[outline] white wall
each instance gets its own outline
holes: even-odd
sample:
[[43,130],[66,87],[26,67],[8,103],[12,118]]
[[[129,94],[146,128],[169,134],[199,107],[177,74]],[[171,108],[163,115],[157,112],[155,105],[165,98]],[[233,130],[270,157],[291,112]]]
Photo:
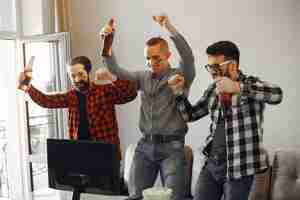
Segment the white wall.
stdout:
[[[125,68],[135,70],[144,68],[145,60],[143,56],[144,41],[148,38],[162,33],[157,25],[152,22],[151,15],[162,11],[167,13],[172,21],[184,35],[192,47],[196,58],[197,74],[196,79],[192,87],[190,99],[193,103],[197,100],[210,82],[210,78],[202,66],[206,63],[205,49],[210,44],[219,40],[231,40],[237,43],[241,51],[241,68],[247,73],[259,76],[264,79],[279,84],[284,92],[283,102],[278,106],[269,106],[265,113],[265,133],[264,140],[267,147],[272,148],[300,147],[299,108],[300,97],[298,93],[300,82],[298,78],[300,71],[299,60],[300,44],[299,40],[300,30],[300,0],[253,0],[249,1],[243,0],[238,1],[232,0],[222,1],[212,0],[208,1],[198,0],[183,1],[161,0],[113,0],[107,1],[91,0],[87,1],[81,0],[72,0],[72,48],[73,56],[84,55],[91,57],[95,65],[101,65],[98,53],[99,42],[97,32],[111,16],[117,20],[117,33],[115,41],[115,51],[120,64]],[[139,105],[141,101],[137,100],[119,108],[118,113],[120,132],[123,146],[136,142],[141,136],[138,129]],[[205,137],[208,133],[209,120],[206,118],[190,125],[190,130],[186,138],[188,143],[195,149],[202,145]],[[177,58],[176,54],[171,62],[176,64]]]

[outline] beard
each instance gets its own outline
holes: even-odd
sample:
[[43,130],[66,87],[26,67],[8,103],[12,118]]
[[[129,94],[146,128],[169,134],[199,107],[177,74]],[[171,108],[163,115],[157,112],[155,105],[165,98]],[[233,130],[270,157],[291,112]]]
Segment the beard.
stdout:
[[74,82],[74,85],[75,89],[81,92],[83,92],[87,90],[88,90],[89,86],[89,80],[86,81],[82,80],[83,81]]

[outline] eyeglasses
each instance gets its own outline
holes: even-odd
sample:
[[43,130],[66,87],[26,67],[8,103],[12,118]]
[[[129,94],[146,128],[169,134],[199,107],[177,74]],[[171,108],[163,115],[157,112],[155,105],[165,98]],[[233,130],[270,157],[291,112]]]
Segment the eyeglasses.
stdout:
[[212,74],[215,75],[221,74],[222,70],[221,69],[222,66],[230,63],[234,62],[234,60],[228,60],[226,61],[225,61],[219,64],[208,64],[204,66],[207,71]]
[[151,67],[150,61],[152,64],[158,64],[162,62],[164,60],[159,57],[155,57],[157,56],[153,57],[150,57],[152,58],[148,57],[146,58],[147,60],[147,66]]

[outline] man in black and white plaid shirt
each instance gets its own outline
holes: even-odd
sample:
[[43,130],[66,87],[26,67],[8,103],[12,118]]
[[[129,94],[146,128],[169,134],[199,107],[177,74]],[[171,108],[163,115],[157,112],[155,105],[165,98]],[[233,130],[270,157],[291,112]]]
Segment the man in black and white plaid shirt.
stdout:
[[215,81],[209,86],[200,99],[195,105],[191,105],[187,98],[181,90],[184,84],[184,78],[179,76],[169,85],[176,95],[176,100],[178,109],[185,120],[190,122],[195,121],[209,114],[211,118],[210,133],[206,140],[206,144],[203,152],[207,159],[198,179],[195,191],[195,199],[220,200],[224,194],[225,200],[247,200],[253,180],[254,174],[265,171],[268,167],[267,159],[262,147],[264,109],[266,104],[279,104],[282,99],[282,92],[281,88],[273,84],[263,81],[259,78],[243,74],[239,69],[239,49],[235,44],[229,41],[221,41],[211,45],[207,49],[208,60],[209,64],[205,66],[212,76]]

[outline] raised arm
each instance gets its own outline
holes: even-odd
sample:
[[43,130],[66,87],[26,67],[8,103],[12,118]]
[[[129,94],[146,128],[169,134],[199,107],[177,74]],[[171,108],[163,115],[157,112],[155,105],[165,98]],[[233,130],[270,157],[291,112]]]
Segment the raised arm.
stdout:
[[[117,62],[112,50],[112,47],[110,47],[110,51],[105,53],[102,53],[102,58],[104,65],[108,68],[110,72],[117,76],[118,78],[128,80],[135,82],[136,85],[139,89],[140,84],[141,74],[143,72],[131,71],[130,71],[120,67]],[[105,40],[105,36],[106,37],[110,36],[112,39],[115,34],[115,30],[114,21],[112,18],[100,31],[100,35],[104,43],[109,40]],[[110,41],[110,44],[103,44],[103,46],[112,45],[112,41]]]
[[283,95],[282,89],[278,86],[274,84],[269,83],[265,81],[263,81],[257,78],[250,77],[246,79],[246,81],[240,83],[240,93],[241,97],[245,96],[254,99],[254,100],[264,102],[270,104],[274,104],[274,105],[278,104],[282,101]]
[[115,57],[113,53],[111,56],[106,56],[108,57],[103,56],[102,58],[105,66],[109,69],[109,71],[115,75],[120,79],[130,80],[131,81],[135,82],[137,89],[141,88],[140,87],[140,85],[141,77],[143,72],[141,71],[130,71],[120,67],[117,62]]
[[119,79],[110,84],[106,85],[106,92],[111,100],[113,102],[116,104],[124,104],[129,102],[135,99],[137,95],[137,89],[135,84],[134,83],[134,82],[126,80],[119,80]]
[[110,84],[105,84],[104,87],[105,93],[109,100],[115,104],[123,104],[131,101],[134,100],[137,95],[137,90],[135,82],[127,80],[124,80],[118,79],[106,68],[101,68],[96,71],[96,75],[95,77],[96,81],[109,81],[112,83]]
[[168,85],[173,92],[175,96],[176,106],[182,117],[186,122],[190,122],[195,121],[209,114],[209,110],[208,106],[209,100],[215,88],[215,84],[211,84],[208,89],[204,92],[203,96],[199,99],[197,103],[194,105],[191,104],[186,96],[183,92],[183,90],[185,83],[184,77],[181,76],[181,75],[177,75],[172,78],[168,80]]
[[191,48],[184,38],[170,22],[169,18],[165,15],[161,15],[159,16],[155,16],[153,17],[155,21],[159,23],[170,35],[170,37],[174,43],[176,48],[178,51],[180,56],[180,60],[179,65],[183,73],[185,80],[185,84],[186,88],[190,87],[195,77],[195,66],[193,53]]
[[18,89],[22,90],[28,94],[34,102],[41,106],[41,107],[50,108],[64,108],[68,107],[68,100],[67,93],[63,93],[45,94],[37,89],[31,84],[30,83],[32,78],[31,75],[32,71],[31,67],[33,63],[33,59],[31,57],[31,61],[29,63],[26,67],[24,71],[19,74],[19,82]]
[[45,94],[37,89],[32,85],[29,85],[28,89],[27,90],[28,95],[30,96],[33,101],[42,107],[49,108],[64,108],[68,107],[68,100],[67,93],[59,93],[49,94]]
[[202,97],[199,99],[195,105],[192,105],[189,101],[187,97],[182,93],[182,94],[176,96],[176,103],[178,111],[182,114],[181,115],[186,122],[192,122],[204,117],[208,115],[209,114],[209,110],[208,106],[209,100],[211,95],[214,90],[215,86],[213,85],[211,85],[204,93]]
[[172,36],[171,37],[178,51],[181,58],[179,62],[179,65],[182,71],[186,81],[186,86],[189,87],[190,87],[195,77],[195,68],[194,57],[192,51],[190,47],[183,37],[182,35],[177,32]]
[[237,94],[241,96],[241,98],[251,98],[251,99],[265,103],[272,104],[279,104],[282,100],[283,96],[282,91],[280,87],[274,84],[271,84],[267,82],[263,81],[258,78],[254,77],[251,76],[247,77],[243,75],[243,79],[239,81],[234,81],[226,77],[222,77],[217,80],[216,83],[216,87],[217,93],[221,94],[224,93],[228,93]]

